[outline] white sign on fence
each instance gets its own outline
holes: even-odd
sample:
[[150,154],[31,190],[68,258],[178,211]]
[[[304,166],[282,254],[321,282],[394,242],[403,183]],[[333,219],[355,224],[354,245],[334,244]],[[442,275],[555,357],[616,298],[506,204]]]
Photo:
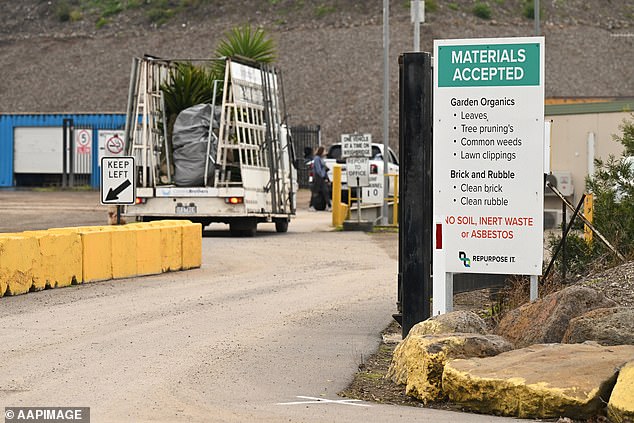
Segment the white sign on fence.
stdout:
[[372,154],[371,139],[371,134],[358,134],[343,134],[341,137],[341,146],[342,158],[355,157],[365,157],[370,158]]

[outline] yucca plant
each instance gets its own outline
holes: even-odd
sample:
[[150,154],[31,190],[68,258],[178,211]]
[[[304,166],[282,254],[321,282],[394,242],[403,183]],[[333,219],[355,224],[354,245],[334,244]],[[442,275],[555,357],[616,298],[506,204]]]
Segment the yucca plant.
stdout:
[[221,40],[215,51],[217,57],[231,57],[240,56],[248,58],[261,63],[270,63],[276,60],[276,53],[273,41],[267,36],[262,28],[254,29],[248,25],[234,28],[225,34],[225,39]]
[[161,87],[163,91],[167,116],[177,115],[181,111],[196,104],[209,103],[213,102],[213,82],[217,77],[212,69],[196,66],[190,63],[181,63],[171,72],[169,81]]
[[[254,29],[249,25],[236,27],[227,32],[224,39],[220,41],[215,51],[215,57],[240,57],[247,58],[260,63],[271,63],[275,61],[276,57],[276,49],[272,39],[268,38],[262,28]],[[224,79],[224,61],[214,62],[213,69],[218,76]]]

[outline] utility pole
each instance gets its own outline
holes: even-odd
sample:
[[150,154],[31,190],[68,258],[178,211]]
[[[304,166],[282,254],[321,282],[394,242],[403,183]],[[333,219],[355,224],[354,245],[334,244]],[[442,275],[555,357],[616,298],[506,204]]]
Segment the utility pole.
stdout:
[[421,24],[420,16],[420,12],[421,0],[412,0],[411,5],[413,17],[414,27],[414,52],[420,52],[420,22]]
[[540,34],[540,1],[538,0],[534,0],[534,14],[535,32],[535,36],[539,36]]
[[388,178],[387,174],[388,170],[389,134],[389,0],[383,0],[383,47],[384,51],[383,64],[383,163],[383,171],[384,175],[383,180],[384,194],[382,213],[382,225],[387,226],[389,213],[387,200],[388,190]]

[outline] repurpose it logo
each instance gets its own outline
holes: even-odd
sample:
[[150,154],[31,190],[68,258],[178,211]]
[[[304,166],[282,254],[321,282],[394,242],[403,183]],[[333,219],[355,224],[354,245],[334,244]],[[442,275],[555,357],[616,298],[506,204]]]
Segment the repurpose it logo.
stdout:
[[471,259],[467,257],[466,253],[462,251],[460,251],[459,254],[459,258],[463,263],[464,267],[465,267],[469,268],[471,264]]

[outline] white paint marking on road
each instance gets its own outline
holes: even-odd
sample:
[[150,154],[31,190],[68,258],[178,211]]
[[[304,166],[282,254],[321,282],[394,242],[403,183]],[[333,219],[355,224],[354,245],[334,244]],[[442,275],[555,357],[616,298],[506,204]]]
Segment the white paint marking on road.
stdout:
[[368,404],[362,404],[356,403],[362,401],[357,399],[341,400],[331,400],[323,398],[310,397],[306,396],[297,396],[297,398],[304,399],[308,401],[300,401],[281,403],[277,403],[277,405],[298,405],[327,403],[330,404],[337,404],[357,406],[366,407],[372,407]]

